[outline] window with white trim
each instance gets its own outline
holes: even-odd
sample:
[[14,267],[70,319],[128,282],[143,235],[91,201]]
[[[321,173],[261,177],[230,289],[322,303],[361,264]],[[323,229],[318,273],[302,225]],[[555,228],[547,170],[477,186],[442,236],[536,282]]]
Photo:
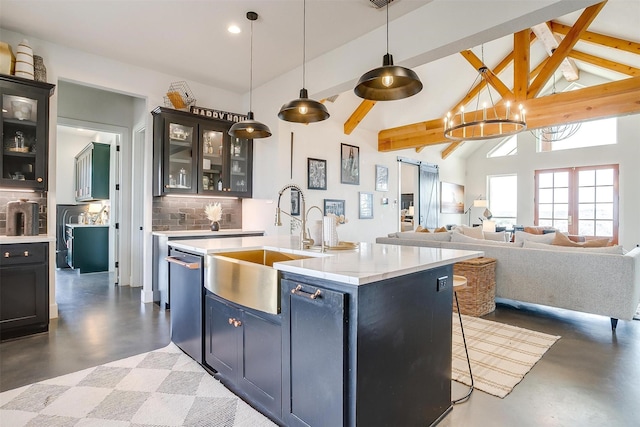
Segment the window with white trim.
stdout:
[[517,175],[492,175],[488,176],[488,205],[492,215],[492,220],[496,222],[496,227],[504,227],[511,229],[517,220]]

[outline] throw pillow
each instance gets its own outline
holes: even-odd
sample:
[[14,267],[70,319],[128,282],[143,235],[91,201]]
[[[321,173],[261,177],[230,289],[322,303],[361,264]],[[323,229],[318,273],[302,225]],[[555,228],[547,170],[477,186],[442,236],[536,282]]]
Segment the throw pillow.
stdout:
[[472,237],[478,239],[484,239],[484,235],[483,232],[482,227],[471,227],[462,225],[458,227],[458,231],[459,231],[466,236]]
[[487,240],[498,241],[503,242],[507,242],[507,234],[505,231],[497,232],[491,232],[483,231],[484,239]]
[[590,248],[599,247],[605,247],[609,245],[609,239],[596,239],[588,240],[584,242],[575,242],[565,235],[559,232],[556,232],[552,244],[557,246],[574,247],[592,247]]
[[533,234],[527,233],[523,231],[515,231],[515,237],[514,241],[517,243],[521,243],[527,240],[536,242],[541,243],[551,244],[556,234]]
[[445,228],[447,227],[441,226],[443,227],[436,228],[434,231],[434,233],[438,233],[447,232],[449,231]]
[[418,232],[424,232],[429,233],[430,231],[426,228],[424,228],[420,225],[419,224],[415,231]]

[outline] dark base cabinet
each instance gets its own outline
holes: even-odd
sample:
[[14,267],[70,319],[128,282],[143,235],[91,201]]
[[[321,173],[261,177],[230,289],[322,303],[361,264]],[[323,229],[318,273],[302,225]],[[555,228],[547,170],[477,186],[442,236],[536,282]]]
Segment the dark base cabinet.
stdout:
[[264,313],[238,306],[218,297],[206,290],[205,302],[204,351],[206,364],[217,372],[216,377],[235,393],[249,401],[259,410],[275,419],[279,419],[281,415],[281,375],[282,369],[281,346],[281,324],[279,316]]
[[[451,343],[452,266],[447,266],[360,286],[352,286],[286,273],[282,277],[283,407],[282,419],[287,426],[426,426],[438,422],[451,408]],[[438,288],[437,281],[446,275],[449,285]]]
[[49,322],[49,291],[48,268],[48,243],[13,244],[0,245],[0,339],[7,339],[47,331]]

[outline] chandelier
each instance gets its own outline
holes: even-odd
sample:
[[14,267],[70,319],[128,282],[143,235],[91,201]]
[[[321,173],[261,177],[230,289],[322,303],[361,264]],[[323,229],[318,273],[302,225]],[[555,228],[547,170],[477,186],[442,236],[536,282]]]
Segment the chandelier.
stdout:
[[[573,123],[567,123],[546,127],[545,127],[530,131],[540,142],[551,143],[567,139],[573,136],[581,127],[581,122],[577,122]],[[555,72],[553,78],[552,95],[556,93],[556,83]]]
[[492,74],[484,64],[484,58],[482,58],[482,66],[478,68],[478,74],[467,95],[468,99],[472,90],[479,85],[486,85],[489,104],[485,101],[481,103],[481,93],[479,89],[476,99],[475,111],[465,113],[464,106],[461,106],[459,112],[453,114],[449,112],[444,119],[444,137],[452,141],[481,140],[506,137],[521,132],[527,128],[524,107],[520,104],[517,109],[513,109],[509,100],[502,105],[496,105],[491,90],[490,78]]

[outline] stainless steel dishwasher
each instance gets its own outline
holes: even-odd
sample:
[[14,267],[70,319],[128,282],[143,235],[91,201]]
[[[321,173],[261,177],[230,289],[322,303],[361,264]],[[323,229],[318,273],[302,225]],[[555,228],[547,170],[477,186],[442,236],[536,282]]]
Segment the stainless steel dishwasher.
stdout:
[[203,320],[202,316],[203,290],[202,282],[203,276],[203,266],[202,257],[182,252],[171,248],[170,256],[165,259],[169,262],[169,291],[171,298],[170,312],[171,334],[171,340],[181,349],[201,365],[203,358],[203,339],[202,330]]

